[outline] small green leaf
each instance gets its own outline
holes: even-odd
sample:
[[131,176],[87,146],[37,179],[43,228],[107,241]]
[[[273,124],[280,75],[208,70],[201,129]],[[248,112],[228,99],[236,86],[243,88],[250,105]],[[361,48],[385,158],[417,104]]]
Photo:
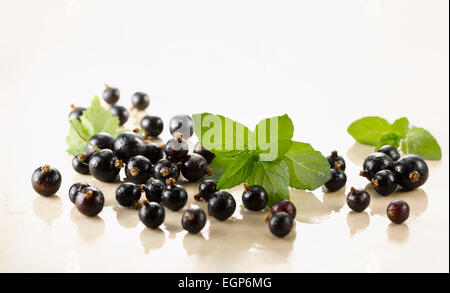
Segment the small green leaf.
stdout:
[[397,119],[391,126],[391,131],[397,135],[401,138],[403,138],[406,136],[409,126],[409,120],[405,117],[404,117]]
[[422,128],[415,127],[410,129],[409,130],[405,138],[402,142],[402,149],[403,153],[408,154],[415,154],[427,160],[440,160],[442,156],[441,148],[435,138],[426,130]]
[[243,182],[248,178],[252,171],[255,161],[255,152],[245,152],[235,159],[233,161],[228,167],[221,177],[218,183],[217,188],[222,189],[230,188],[234,186],[238,185]]
[[216,154],[216,156],[213,160],[209,166],[209,167],[212,171],[212,175],[209,175],[202,178],[204,179],[209,179],[218,182],[229,166],[233,163],[234,159],[235,158],[230,158],[221,156]]
[[288,167],[290,176],[290,186],[299,189],[313,190],[321,186],[331,178],[331,172],[329,162],[320,152],[313,149],[310,144],[293,141],[291,146],[288,152],[285,154],[284,159]]
[[258,152],[260,152],[260,160],[267,161],[272,161],[283,156],[289,149],[291,144],[291,140],[293,136],[294,128],[292,121],[287,114],[282,116],[278,116],[261,120],[255,127],[255,131]]
[[401,137],[395,133],[390,133],[383,135],[380,139],[377,145],[376,150],[385,145],[390,145],[396,148],[398,148],[400,143]]
[[386,120],[380,117],[374,116],[368,116],[355,121],[348,127],[347,131],[352,135],[355,140],[363,144],[376,146],[380,138],[391,131],[391,127],[390,123]]
[[259,185],[263,187],[267,191],[269,198],[268,205],[271,206],[278,201],[284,199],[289,199],[289,173],[287,165],[284,161],[274,161],[270,162],[266,161],[259,161],[253,169],[252,173],[247,180],[248,184],[253,185]]
[[66,138],[66,143],[68,148],[67,151],[70,154],[74,156],[81,153],[84,153],[86,149],[86,145],[74,128],[75,126],[77,129],[84,138],[89,137],[89,135],[84,127],[78,119],[73,119],[72,121],[72,125],[74,125],[70,127],[69,133]]

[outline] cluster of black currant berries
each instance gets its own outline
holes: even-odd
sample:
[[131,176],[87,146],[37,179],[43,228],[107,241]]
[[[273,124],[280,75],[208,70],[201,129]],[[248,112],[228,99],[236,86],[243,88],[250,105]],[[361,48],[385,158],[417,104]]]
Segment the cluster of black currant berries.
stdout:
[[331,168],[331,176],[332,176],[330,180],[324,184],[328,191],[333,192],[337,191],[344,187],[347,181],[347,177],[345,173],[346,165],[345,161],[343,157],[338,155],[338,153],[335,149],[334,151],[332,151],[330,156],[326,157],[329,163]]

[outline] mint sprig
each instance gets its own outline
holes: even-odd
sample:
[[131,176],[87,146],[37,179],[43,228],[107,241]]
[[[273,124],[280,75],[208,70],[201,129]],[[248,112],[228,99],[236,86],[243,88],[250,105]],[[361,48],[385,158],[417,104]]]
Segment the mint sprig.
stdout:
[[70,128],[69,133],[66,138],[67,150],[69,154],[74,156],[85,152],[86,142],[90,137],[100,132],[105,132],[111,134],[114,138],[126,130],[119,128],[119,121],[118,117],[112,115],[108,110],[101,106],[100,100],[96,95],[92,101],[90,107],[85,110],[80,117],[80,120],[76,119],[72,119],[70,122],[71,127]]
[[414,154],[418,155],[424,159],[431,160],[440,160],[442,156],[441,148],[435,138],[429,132],[422,128],[415,127],[411,127],[409,121],[405,116],[396,120],[391,124],[385,119],[374,115],[356,120],[349,126],[347,130],[352,137],[358,142],[363,144],[375,146],[375,150],[384,145],[391,145],[397,148],[401,146],[401,149],[404,154]]
[[309,144],[293,141],[294,126],[288,115],[277,116],[261,120],[253,131],[242,124],[226,117],[207,113],[194,114],[194,130],[201,143],[208,149],[217,155],[210,165],[214,174],[206,178],[218,181],[218,189],[230,188],[245,182],[252,185],[256,184],[264,187],[269,195],[269,206],[281,199],[289,199],[289,187],[312,190],[321,186],[331,178],[331,173],[328,161],[321,153],[313,149]]

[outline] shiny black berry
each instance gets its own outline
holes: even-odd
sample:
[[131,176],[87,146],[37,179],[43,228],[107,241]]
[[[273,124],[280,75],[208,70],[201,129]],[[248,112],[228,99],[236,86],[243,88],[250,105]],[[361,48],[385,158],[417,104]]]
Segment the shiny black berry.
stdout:
[[139,213],[139,217],[143,224],[149,228],[154,229],[158,228],[164,221],[165,217],[165,211],[164,209],[159,203],[153,202],[144,201],[144,205],[140,208]]
[[343,157],[338,155],[338,153],[335,149],[334,151],[332,151],[330,156],[327,157],[327,159],[332,169],[339,169],[343,171],[345,171],[346,167],[346,165],[345,161]]
[[346,199],[348,206],[353,210],[357,212],[361,212],[363,211],[369,206],[370,202],[370,196],[368,192],[364,190],[358,190],[352,187]]
[[191,182],[195,182],[199,180],[205,176],[206,175],[210,173],[210,169],[208,168],[208,164],[205,158],[204,158],[200,155],[196,154],[192,154],[188,156],[188,158],[181,165],[181,174],[182,174],[184,178]]
[[408,219],[410,213],[410,209],[408,204],[405,201],[401,200],[395,200],[388,205],[387,210],[387,215],[389,219],[393,222],[397,224],[401,224],[402,223]]
[[208,202],[208,213],[219,221],[223,221],[229,218],[234,212],[236,208],[236,203],[232,195],[225,191],[216,191],[212,196]]
[[268,195],[265,189],[262,187],[258,185],[249,186],[245,183],[245,189],[242,195],[242,201],[244,205],[245,208],[252,211],[258,211],[263,210],[266,206],[268,202]]
[[271,214],[275,214],[281,212],[285,212],[289,214],[293,218],[295,218],[296,214],[296,208],[295,206],[291,201],[287,200],[280,200],[272,206],[271,210]]
[[108,133],[102,132],[101,132],[94,135],[90,138],[89,139],[89,143],[91,144],[86,144],[86,154],[88,157],[90,156],[97,151],[92,145],[96,146],[100,149],[113,149],[114,139],[114,137]]
[[202,209],[198,208],[196,209],[189,209],[185,211],[182,217],[181,224],[182,222],[182,227],[189,232],[195,234],[201,231],[204,227],[206,223],[207,218],[205,213]]
[[167,159],[177,163],[186,160],[189,149],[189,147],[187,143],[183,138],[182,134],[180,133],[175,133],[177,134],[166,143],[165,152]]
[[119,89],[114,87],[110,87],[109,85],[105,84],[105,88],[103,92],[103,98],[106,103],[110,105],[114,105],[118,101],[120,97],[120,93]]
[[148,95],[142,92],[136,92],[132,97],[131,99],[132,105],[135,108],[139,110],[144,110],[148,107],[150,103],[150,99]]
[[150,160],[152,164],[156,164],[159,160],[163,158],[164,154],[164,150],[165,146],[164,144],[160,144],[150,143],[151,144],[147,144],[144,151],[142,155],[149,159]]
[[188,195],[186,191],[183,186],[173,184],[169,184],[165,189],[162,194],[162,203],[168,208],[173,211],[177,211],[183,208],[186,204],[188,199]]
[[204,148],[204,146],[199,142],[197,142],[194,146],[194,153],[198,154],[202,156],[206,159],[208,164],[212,164],[211,163],[215,157],[215,154],[208,150]]
[[154,165],[153,170],[153,177],[160,180],[164,182],[168,179],[173,178],[177,180],[180,174],[179,168],[177,164],[166,159],[161,159]]
[[281,238],[289,234],[292,229],[294,221],[291,215],[285,212],[279,212],[277,213],[272,215],[269,220],[269,228],[272,233],[276,236]]
[[138,156],[131,157],[128,161],[125,168],[125,173],[128,180],[134,183],[139,184],[143,184],[147,182],[150,178],[152,174],[152,164],[150,160],[145,157],[141,155],[136,155]]
[[157,137],[162,133],[164,126],[163,120],[160,117],[147,115],[147,116],[143,117],[140,123],[141,128],[145,130],[147,136]]
[[61,185],[61,181],[62,181],[60,172],[55,168],[49,166],[46,164],[41,167],[37,168],[33,173],[31,179],[32,185],[35,191],[39,194],[45,196],[49,196],[55,194],[59,189]]
[[182,134],[185,139],[190,138],[193,134],[193,121],[190,115],[176,115],[171,119],[169,123],[170,132],[173,136],[177,132]]
[[385,170],[392,170],[393,168],[393,161],[390,157],[383,153],[376,152],[368,156],[365,160],[363,164],[363,169],[360,173],[360,175],[365,177],[370,180],[371,180],[378,171]]
[[85,187],[79,191],[75,199],[75,204],[78,210],[83,214],[90,217],[93,217],[99,214],[103,208],[105,199],[101,191],[96,188],[92,187]]
[[208,201],[211,197],[217,190],[216,187],[217,187],[217,183],[215,181],[211,180],[203,180],[199,185],[199,193],[194,196],[195,199],[198,200],[202,199],[206,201]]
[[416,155],[407,155],[397,161],[394,167],[394,173],[399,184],[403,189],[408,190],[412,190],[417,188],[424,184],[427,180],[429,175],[429,170],[427,165],[425,161]]
[[123,161],[116,157],[113,151],[106,149],[98,151],[93,154],[89,161],[89,170],[92,175],[97,179],[101,181],[108,182],[114,182],[117,178],[121,168],[123,167]]
[[119,135],[114,141],[113,145],[113,149],[119,159],[120,158],[123,162],[127,163],[130,158],[139,155],[143,154],[146,147],[146,144],[143,138],[139,135],[133,132],[126,132]]
[[327,189],[332,192],[338,191],[339,190],[343,187],[344,187],[347,181],[347,178],[346,173],[339,169],[331,169],[331,174],[332,176],[330,180],[324,184]]
[[385,145],[381,147],[376,151],[383,153],[387,155],[394,161],[396,161],[400,159],[400,157],[401,157],[399,152],[398,149],[390,145]]
[[148,201],[153,202],[161,202],[162,198],[162,194],[166,187],[165,183],[162,181],[157,179],[153,179],[151,182],[143,187],[144,192],[146,197]]
[[86,109],[87,108],[81,107],[76,107],[75,105],[71,105],[71,109],[72,109],[68,116],[69,120],[76,119],[80,120],[80,117]]
[[81,183],[74,183],[69,189],[69,198],[71,202],[75,204],[75,201],[76,197],[81,190],[86,187],[89,187],[89,184]]
[[116,190],[116,194],[115,192],[117,202],[121,205],[125,207],[131,207],[135,206],[141,197],[142,190],[141,190],[140,186],[137,185],[132,183],[122,183]]
[[128,121],[129,117],[129,111],[124,107],[119,105],[115,105],[110,108],[111,115],[118,117],[119,121],[119,125],[123,125],[124,124]]
[[82,153],[84,154],[80,154],[73,157],[72,162],[72,166],[75,171],[81,174],[89,174],[89,158],[86,154]]
[[397,181],[395,176],[393,172],[389,170],[382,170],[378,172],[377,172],[373,178],[372,177],[371,184],[373,188],[381,195],[385,196],[390,194],[394,192],[396,190],[397,186]]

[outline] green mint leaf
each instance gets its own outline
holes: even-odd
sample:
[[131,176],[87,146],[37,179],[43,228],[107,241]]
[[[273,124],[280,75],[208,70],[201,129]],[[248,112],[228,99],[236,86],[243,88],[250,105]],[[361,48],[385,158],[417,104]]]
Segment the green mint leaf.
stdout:
[[127,130],[119,127],[119,121],[118,117],[114,116],[106,109],[101,106],[100,100],[96,95],[92,101],[90,107],[86,109],[80,117],[80,121],[75,119],[71,120],[72,124],[70,128],[68,136],[66,137],[67,151],[70,155],[76,155],[84,152],[86,144],[80,137],[76,130],[87,140],[96,133],[103,132],[108,133],[115,137]]
[[331,173],[330,166],[327,160],[320,152],[313,149],[310,144],[293,141],[289,151],[283,156],[289,171],[290,186],[299,189],[313,190],[321,186],[331,178]]
[[279,160],[270,162],[268,161],[260,161],[254,166],[251,176],[247,179],[248,185],[259,185],[263,187],[267,191],[269,198],[268,205],[271,206],[278,201],[284,199],[289,199],[289,173],[288,168],[285,162]]
[[440,160],[442,156],[441,149],[438,143],[434,137],[426,130],[422,128],[416,127],[409,129],[404,140],[402,142],[402,149],[403,153],[408,154],[415,154],[427,160]]
[[286,113],[285,115],[264,119],[259,122],[255,128],[257,149],[260,154],[260,160],[265,161],[272,161],[283,156],[289,149],[291,145],[291,141],[294,131],[294,127],[292,121]]
[[247,127],[240,123],[220,115],[214,115],[210,113],[201,113],[192,115],[194,122],[194,131],[199,140],[205,148],[217,154],[223,152],[249,150],[256,150],[255,142],[256,142],[254,133],[247,128]]
[[234,160],[235,158],[230,157],[230,158],[219,155],[216,154],[216,156],[213,160],[209,166],[209,168],[213,171],[211,175],[206,175],[208,176],[203,177],[203,179],[208,179],[213,180],[217,182],[219,181],[221,177],[225,172]]
[[391,126],[391,131],[397,135],[401,138],[403,138],[406,136],[409,126],[409,121],[406,117],[402,117],[394,121],[394,122]]
[[347,130],[350,135],[358,142],[363,144],[377,146],[379,140],[383,135],[391,132],[391,127],[390,123],[386,120],[380,117],[374,116],[370,116],[359,119],[355,121],[349,126]]
[[230,188],[240,184],[246,180],[250,175],[256,160],[255,152],[246,152],[243,153],[235,159],[231,163],[226,170],[222,175],[218,183],[217,188],[222,189]]
[[396,148],[398,148],[400,144],[401,137],[395,133],[390,133],[383,135],[380,139],[377,145],[376,150],[385,145],[390,145]]

